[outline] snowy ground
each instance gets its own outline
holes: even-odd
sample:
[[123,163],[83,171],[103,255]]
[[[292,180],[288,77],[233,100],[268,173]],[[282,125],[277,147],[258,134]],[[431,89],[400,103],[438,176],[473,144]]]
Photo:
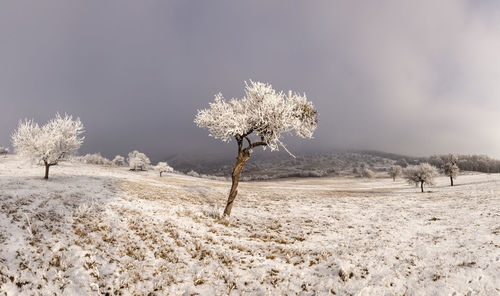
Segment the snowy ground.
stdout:
[[500,176],[483,174],[463,175],[456,180],[457,187],[449,187],[447,178],[439,178],[436,187],[424,194],[400,180],[378,179],[369,180],[342,178],[305,179],[242,183],[230,221],[217,219],[229,188],[229,183],[169,174],[159,179],[153,172],[130,172],[123,168],[107,168],[71,163],[51,167],[51,180],[42,181],[43,169],[14,156],[0,159],[0,294],[11,295],[209,295],[352,295],[500,295]]

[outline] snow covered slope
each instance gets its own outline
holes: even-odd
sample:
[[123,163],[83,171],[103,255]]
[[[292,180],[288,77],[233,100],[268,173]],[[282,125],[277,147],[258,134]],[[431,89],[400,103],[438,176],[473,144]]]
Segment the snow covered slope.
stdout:
[[436,187],[424,194],[400,180],[337,178],[303,179],[241,183],[231,219],[219,220],[230,183],[170,174],[160,178],[153,172],[131,172],[124,168],[110,168],[72,163],[52,167],[49,181],[42,180],[43,169],[14,156],[0,159],[0,295],[98,295],[102,294],[141,295],[286,295],[500,295],[500,176],[481,174],[459,176],[454,187],[449,187],[447,177],[439,178]]

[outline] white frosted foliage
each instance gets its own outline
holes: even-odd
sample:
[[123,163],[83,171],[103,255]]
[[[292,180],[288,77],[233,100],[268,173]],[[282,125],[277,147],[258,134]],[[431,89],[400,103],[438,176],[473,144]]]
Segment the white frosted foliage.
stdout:
[[450,154],[447,159],[443,166],[445,175],[453,178],[457,177],[458,174],[460,170],[457,164],[458,162],[458,156],[455,154]]
[[155,169],[158,173],[159,171],[160,176],[164,173],[168,172],[169,173],[174,171],[172,167],[169,166],[167,162],[159,162],[155,167]]
[[367,168],[363,168],[361,172],[361,176],[364,178],[373,178],[375,177],[375,173],[371,170]]
[[416,184],[421,183],[422,193],[424,184],[430,185],[434,185],[434,179],[438,174],[437,168],[433,166],[428,163],[422,163],[422,164],[414,166],[407,167],[404,172],[404,175],[407,181],[411,184]]
[[83,162],[87,164],[102,165],[110,165],[111,163],[108,159],[104,157],[99,153],[95,153],[93,154],[88,154],[82,157]]
[[286,149],[281,140],[282,134],[294,132],[298,136],[304,138],[312,138],[313,133],[317,126],[317,112],[311,102],[307,101],[306,96],[289,91],[288,93],[276,92],[270,84],[250,81],[250,83],[245,83],[245,96],[241,99],[232,99],[227,103],[219,92],[208,109],[199,110],[194,122],[200,127],[208,129],[211,137],[227,142],[236,137],[245,138],[255,134],[263,147],[267,146],[272,150],[277,150],[280,146]]
[[79,118],[74,119],[69,115],[60,116],[58,113],[56,117],[43,126],[40,126],[32,120],[27,119],[20,121],[17,129],[12,135],[12,144],[17,154],[29,157],[36,163],[43,163],[46,165],[55,165],[60,161],[65,159],[76,151],[82,145],[84,138],[82,135],[84,128]]
[[150,159],[143,153],[140,152],[136,150],[134,150],[128,154],[128,160],[129,166],[131,170],[146,170],[150,167],[151,163]]
[[402,167],[398,165],[394,165],[390,167],[388,171],[389,176],[395,180],[395,178],[396,178],[402,174]]
[[117,166],[123,166],[125,163],[125,159],[124,157],[120,155],[116,155],[112,161],[112,165]]

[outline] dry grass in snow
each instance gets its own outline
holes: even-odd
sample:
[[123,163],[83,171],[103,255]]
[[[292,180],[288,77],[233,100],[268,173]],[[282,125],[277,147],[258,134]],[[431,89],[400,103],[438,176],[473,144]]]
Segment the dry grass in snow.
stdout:
[[49,181],[41,180],[43,169],[14,156],[0,159],[0,293],[10,295],[214,295],[500,295],[500,176],[481,174],[459,176],[456,187],[449,187],[447,177],[440,178],[430,192],[422,194],[402,181],[393,182],[388,179],[358,179],[340,178],[304,179],[241,183],[231,219],[219,218],[230,183],[169,174],[159,179],[154,172],[130,172],[123,168],[106,168],[88,165],[68,163],[53,167]]

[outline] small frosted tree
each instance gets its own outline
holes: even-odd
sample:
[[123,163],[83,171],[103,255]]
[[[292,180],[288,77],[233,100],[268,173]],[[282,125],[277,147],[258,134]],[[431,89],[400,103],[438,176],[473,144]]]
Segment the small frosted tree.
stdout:
[[150,167],[151,163],[149,158],[143,153],[140,152],[136,150],[134,150],[128,154],[128,161],[130,169],[131,170],[142,170],[140,171],[146,170]]
[[402,173],[402,167],[398,165],[394,165],[389,168],[388,173],[391,178],[393,178],[393,181],[395,181],[397,177],[401,175]]
[[237,145],[237,156],[232,175],[232,185],[224,212],[224,216],[229,216],[237,193],[237,189],[243,166],[249,158],[254,148],[261,146],[264,148],[269,147],[271,151],[277,150],[281,147],[290,154],[282,141],[282,134],[294,131],[297,136],[304,138],[312,138],[313,133],[317,126],[317,112],[312,103],[308,101],[305,95],[300,95],[291,91],[287,93],[277,92],[268,84],[250,81],[250,83],[245,83],[245,96],[241,99],[233,99],[226,103],[221,94],[215,95],[215,101],[211,103],[208,109],[199,110],[194,121],[198,127],[207,128],[210,136],[228,142],[234,139]]
[[159,172],[160,177],[162,177],[162,173],[171,172],[175,171],[173,169],[173,168],[168,165],[167,162],[160,162],[155,166],[155,170]]
[[458,164],[458,156],[455,154],[449,154],[449,155],[444,164],[443,167],[445,175],[450,177],[451,186],[454,186],[454,179],[458,176],[459,170],[460,172],[457,162]]
[[0,154],[3,154],[4,156],[5,158],[8,153],[9,149],[5,147],[1,146],[0,147]]
[[124,157],[120,155],[116,155],[112,161],[112,165],[115,166],[124,166],[125,164],[125,159]]
[[374,178],[375,174],[373,171],[365,167],[361,171],[361,177],[366,178]]
[[12,144],[17,154],[30,157],[34,163],[43,163],[45,167],[45,174],[44,179],[48,179],[49,173],[49,168],[54,165],[57,165],[59,161],[65,160],[79,148],[83,142],[84,138],[82,135],[84,128],[79,118],[75,119],[68,115],[61,116],[56,113],[56,117],[48,122],[43,126],[40,126],[32,120],[28,120],[20,121],[17,129],[12,135]]
[[424,184],[430,185],[434,185],[434,179],[438,174],[437,168],[427,163],[421,163],[423,164],[407,167],[404,171],[404,175],[407,180],[409,184],[420,184],[421,192],[424,192]]

